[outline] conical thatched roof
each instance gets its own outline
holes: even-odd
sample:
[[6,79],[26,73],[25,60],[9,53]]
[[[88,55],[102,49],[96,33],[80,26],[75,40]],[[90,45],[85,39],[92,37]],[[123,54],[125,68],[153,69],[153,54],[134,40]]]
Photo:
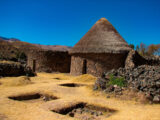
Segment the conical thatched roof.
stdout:
[[101,18],[101,19],[97,21],[95,25],[84,35],[81,39],[69,52],[70,54],[79,53],[122,53],[127,52],[131,49],[130,48],[127,43],[120,35],[108,20],[104,18]]

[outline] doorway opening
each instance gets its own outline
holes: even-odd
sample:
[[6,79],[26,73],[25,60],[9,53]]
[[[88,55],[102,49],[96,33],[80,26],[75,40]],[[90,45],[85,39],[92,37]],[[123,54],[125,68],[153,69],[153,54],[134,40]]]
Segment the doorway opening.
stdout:
[[84,58],[83,63],[82,74],[86,74],[87,72],[87,60],[85,59]]
[[33,69],[32,67],[34,73],[36,70],[36,60],[33,60]]

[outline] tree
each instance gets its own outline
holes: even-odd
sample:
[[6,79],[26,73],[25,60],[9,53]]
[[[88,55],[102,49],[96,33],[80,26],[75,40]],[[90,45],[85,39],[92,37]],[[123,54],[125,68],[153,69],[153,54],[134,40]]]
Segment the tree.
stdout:
[[158,49],[154,52],[156,53],[153,54],[158,55],[160,56],[160,44],[157,45]]
[[139,53],[143,56],[145,56],[147,52],[147,46],[143,43],[140,44]]
[[143,43],[141,43],[141,44],[136,46],[136,50],[139,54],[143,56],[147,56],[160,55],[160,44],[155,45],[153,44],[152,44],[148,46]]
[[140,52],[139,51],[139,45],[136,46],[136,51]]
[[130,44],[129,47],[133,49],[134,49],[134,45],[132,44]]
[[152,44],[148,46],[148,50],[147,51],[148,55],[151,55],[149,56],[153,55],[158,51],[159,47],[160,46]]

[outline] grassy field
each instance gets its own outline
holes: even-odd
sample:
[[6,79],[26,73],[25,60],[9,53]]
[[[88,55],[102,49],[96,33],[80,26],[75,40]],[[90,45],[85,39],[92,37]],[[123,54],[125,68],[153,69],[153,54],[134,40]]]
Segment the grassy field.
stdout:
[[[76,77],[71,76],[67,74],[56,74],[38,73],[38,76],[29,78],[23,77],[6,77],[0,79],[0,120],[77,120],[73,118],[66,115],[62,115],[51,111],[56,110],[70,106],[77,103],[82,102],[90,104],[97,106],[104,107],[117,111],[109,117],[102,117],[101,120],[136,120],[160,120],[160,105],[156,104],[152,105],[146,104],[141,104],[137,102],[133,101],[127,101],[121,100],[114,98],[108,98],[101,92],[92,92],[92,86],[96,79],[96,78],[90,75],[84,75]],[[38,93],[42,95],[46,95],[58,98],[47,102],[41,101],[32,101],[28,102],[9,99],[8,97],[12,97],[20,95],[34,94]],[[77,87],[69,87],[59,85],[65,83],[72,83],[83,84],[83,86]]]

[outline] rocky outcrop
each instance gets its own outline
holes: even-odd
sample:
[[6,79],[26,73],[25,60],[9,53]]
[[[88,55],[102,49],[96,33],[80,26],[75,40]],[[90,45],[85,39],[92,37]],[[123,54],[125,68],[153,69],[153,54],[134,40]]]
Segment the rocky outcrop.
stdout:
[[[102,90],[103,90],[107,92],[115,92],[118,94],[122,94],[122,91],[128,89],[137,90],[135,91],[143,92],[148,100],[152,101],[156,103],[160,103],[160,67],[158,66],[154,66],[142,65],[135,68],[120,68],[117,70],[112,70],[109,72],[105,74],[103,78],[99,78],[96,82],[94,88],[94,89],[98,89],[99,86]],[[111,75],[111,74],[116,77],[124,77],[126,84],[126,86],[125,87],[121,87],[114,85],[106,86],[109,81],[109,75]]]

